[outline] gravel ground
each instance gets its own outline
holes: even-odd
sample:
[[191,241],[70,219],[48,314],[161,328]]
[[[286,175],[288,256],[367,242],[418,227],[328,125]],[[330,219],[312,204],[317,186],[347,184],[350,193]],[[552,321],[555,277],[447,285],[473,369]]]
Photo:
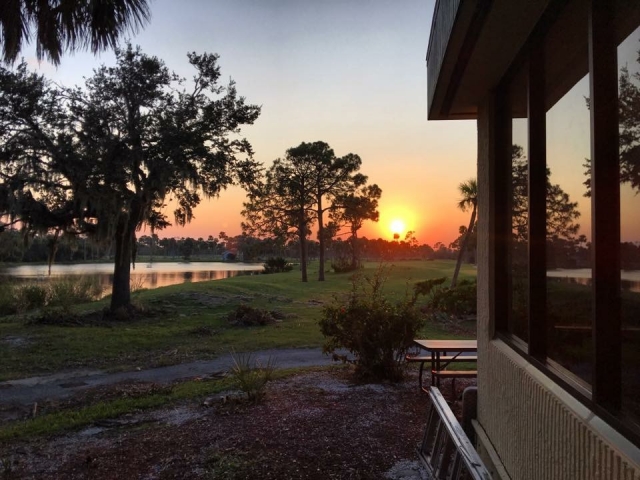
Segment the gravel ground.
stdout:
[[[420,439],[425,420],[426,396],[418,390],[416,374],[399,384],[353,384],[349,370],[334,369],[327,371],[305,373],[269,384],[267,397],[261,405],[251,405],[239,400],[210,399],[204,404],[189,402],[168,408],[125,416],[112,421],[100,422],[80,431],[51,438],[42,438],[0,446],[0,475],[2,479],[237,479],[380,479],[425,480],[427,476],[418,463],[415,448]],[[458,381],[458,393],[471,382]],[[119,386],[115,394],[126,391],[126,387]]]

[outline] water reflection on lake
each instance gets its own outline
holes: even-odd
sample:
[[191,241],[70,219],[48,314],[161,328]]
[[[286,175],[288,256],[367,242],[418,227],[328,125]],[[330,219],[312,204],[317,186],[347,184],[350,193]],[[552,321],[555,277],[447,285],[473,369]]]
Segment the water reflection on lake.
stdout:
[[[572,283],[587,286],[591,286],[591,269],[584,268],[586,269],[559,269],[551,271],[547,271],[547,276],[555,279],[560,282]],[[621,290],[640,293],[640,271],[636,270],[631,271],[621,271]]]
[[[262,264],[229,263],[217,262],[163,262],[148,264],[137,264],[135,270],[131,269],[131,283],[137,288],[155,288],[183,283],[216,280],[242,275],[251,274],[264,270]],[[53,265],[51,271],[51,277],[60,278],[78,276],[89,276],[98,278],[100,283],[105,288],[105,294],[109,294],[113,280],[113,263],[97,263],[95,264],[83,264]],[[2,274],[19,279],[43,279],[48,278],[48,265],[22,265],[3,270]]]

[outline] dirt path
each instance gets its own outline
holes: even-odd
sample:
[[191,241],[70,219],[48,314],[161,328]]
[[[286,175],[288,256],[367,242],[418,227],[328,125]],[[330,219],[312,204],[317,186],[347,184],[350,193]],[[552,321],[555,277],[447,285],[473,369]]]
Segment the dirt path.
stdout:
[[[59,400],[68,398],[86,389],[123,382],[150,382],[164,384],[185,378],[206,377],[221,371],[227,371],[234,362],[230,353],[211,360],[194,362],[143,370],[113,373],[97,370],[80,370],[63,372],[51,375],[0,382],[0,405],[27,405],[47,400]],[[286,368],[328,365],[332,363],[331,357],[323,354],[320,349],[273,349],[254,352],[250,355],[257,361],[265,361],[270,358],[275,358],[278,368]]]

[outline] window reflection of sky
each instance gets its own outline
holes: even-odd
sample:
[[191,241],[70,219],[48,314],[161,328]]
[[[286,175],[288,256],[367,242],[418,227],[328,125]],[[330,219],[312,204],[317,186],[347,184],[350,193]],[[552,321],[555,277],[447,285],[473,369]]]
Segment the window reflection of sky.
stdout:
[[[586,99],[590,98],[588,76],[586,76],[549,110],[547,117],[547,163],[551,171],[551,183],[558,184],[570,195],[571,201],[578,202],[578,208],[582,214],[578,221],[581,227],[579,233],[591,237],[590,199],[584,197],[585,187],[583,183],[585,179],[583,164],[586,158],[590,158],[590,120]],[[631,242],[640,241],[640,225],[635,219],[638,206],[638,198],[629,185],[621,185],[622,241]],[[627,67],[631,75],[640,72],[639,52],[640,48],[640,28],[636,30],[618,46],[618,64],[620,68]],[[514,124],[514,143],[525,142],[522,129],[517,129]]]
[[[559,269],[547,272],[547,277],[553,278],[557,281],[572,283],[589,286],[591,285],[591,269],[583,268],[585,269]],[[625,291],[640,293],[640,271],[621,271],[621,288]]]

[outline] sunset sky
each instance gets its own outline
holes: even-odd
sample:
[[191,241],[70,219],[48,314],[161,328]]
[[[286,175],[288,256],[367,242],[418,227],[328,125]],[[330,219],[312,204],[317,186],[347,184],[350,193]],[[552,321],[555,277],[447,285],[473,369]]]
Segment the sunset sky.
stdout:
[[[456,238],[459,226],[468,224],[469,213],[457,210],[458,184],[476,175],[476,125],[474,121],[427,121],[426,53],[435,0],[325,0],[321,1],[299,0],[151,0],[152,22],[130,40],[146,53],[158,56],[177,74],[190,79],[194,73],[185,56],[188,51],[219,53],[223,79],[233,78],[241,95],[250,103],[262,105],[262,113],[255,124],[242,130],[254,148],[256,159],[267,165],[301,142],[326,141],[338,156],[356,152],[363,160],[362,172],[382,188],[379,223],[366,223],[360,235],[375,238],[393,239],[393,222],[404,224],[405,230],[414,230],[420,243],[450,242]],[[584,159],[589,156],[589,114],[585,102],[589,90],[586,77],[547,113],[548,162],[552,172],[551,182],[560,184],[582,210],[581,233],[590,234],[589,200],[584,197]],[[196,219],[185,228],[171,227],[159,235],[163,236],[217,237],[221,230],[232,236],[239,234],[244,193],[238,187],[224,191],[218,199],[205,200],[195,211]],[[46,62],[38,63],[28,47],[23,53],[34,68],[56,82],[69,86],[82,83],[101,64],[114,65],[115,55],[108,51],[96,57],[86,51],[65,56],[57,69]],[[623,195],[623,240],[640,240],[640,223],[635,220],[639,199],[627,186]],[[636,55],[640,34],[637,30],[619,49],[619,63],[637,72]],[[526,125],[514,126],[514,141],[526,147]]]
[[[186,53],[190,51],[219,53],[223,79],[234,78],[240,93],[251,103],[262,105],[262,114],[254,125],[244,129],[243,133],[253,145],[257,160],[268,164],[302,141],[326,141],[339,157],[353,151],[363,159],[362,172],[381,187],[380,222],[365,224],[362,234],[371,238],[392,238],[391,222],[402,219],[408,230],[414,230],[419,241],[431,244],[440,241],[447,243],[456,238],[459,226],[468,222],[468,214],[457,210],[457,185],[476,174],[476,122],[427,122],[426,54],[434,0],[362,0],[354,1],[332,0],[315,1],[285,0],[156,0],[151,2],[152,22],[130,40],[146,53],[156,55],[181,76],[191,78],[193,71],[187,62]],[[244,193],[232,187],[216,199],[204,201],[195,213],[196,219],[185,228],[173,227],[161,232],[161,236],[217,237],[221,230],[230,235],[239,234]],[[64,85],[80,84],[99,64],[114,64],[114,53],[106,52],[97,57],[85,52],[65,56],[57,69],[44,61],[40,66],[27,48],[24,53],[28,62],[49,78]]]

